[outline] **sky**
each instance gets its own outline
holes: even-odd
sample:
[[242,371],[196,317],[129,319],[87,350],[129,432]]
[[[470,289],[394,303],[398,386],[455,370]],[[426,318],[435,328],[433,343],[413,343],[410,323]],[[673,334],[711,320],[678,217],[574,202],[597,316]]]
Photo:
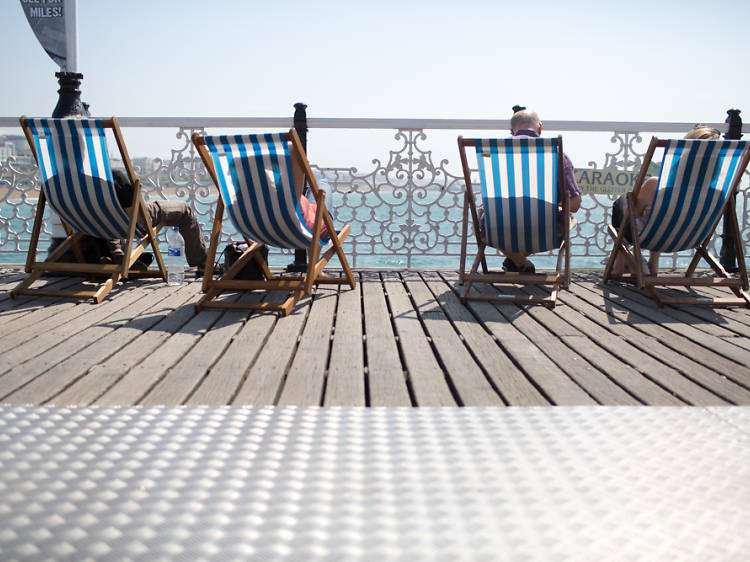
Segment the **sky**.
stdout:
[[[83,73],[82,99],[90,103],[93,115],[184,117],[188,116],[291,117],[294,102],[306,102],[308,117],[508,119],[515,103],[536,109],[545,120],[723,122],[728,108],[744,108],[750,121],[750,75],[747,71],[747,28],[750,4],[747,0],[554,1],[510,2],[499,0],[294,1],[220,0],[78,0],[79,71]],[[0,117],[50,114],[57,101],[56,66],[39,45],[17,0],[0,1],[4,79],[0,94]],[[322,148],[320,157],[331,158]]]

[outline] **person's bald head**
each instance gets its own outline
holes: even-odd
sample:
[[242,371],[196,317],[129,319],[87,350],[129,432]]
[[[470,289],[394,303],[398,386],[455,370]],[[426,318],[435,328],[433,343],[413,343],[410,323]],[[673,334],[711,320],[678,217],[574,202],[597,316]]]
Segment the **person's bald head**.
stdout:
[[540,134],[541,132],[542,124],[537,113],[536,112],[524,109],[515,112],[511,119],[510,124],[511,133],[515,135],[517,131],[526,129],[534,131]]

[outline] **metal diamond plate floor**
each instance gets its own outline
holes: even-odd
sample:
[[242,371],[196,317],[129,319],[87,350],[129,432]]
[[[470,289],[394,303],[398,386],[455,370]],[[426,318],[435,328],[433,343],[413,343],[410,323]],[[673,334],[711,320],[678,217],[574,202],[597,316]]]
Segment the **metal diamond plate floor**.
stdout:
[[330,408],[79,408],[0,406],[0,560],[15,560],[693,560],[742,560],[750,551],[750,408],[669,408],[635,407],[378,409]]

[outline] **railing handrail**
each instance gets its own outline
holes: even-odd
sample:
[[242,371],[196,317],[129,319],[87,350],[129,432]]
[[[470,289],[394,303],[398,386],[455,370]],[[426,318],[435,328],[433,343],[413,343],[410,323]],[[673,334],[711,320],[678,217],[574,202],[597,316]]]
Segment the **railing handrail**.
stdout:
[[[494,120],[490,119],[431,119],[365,118],[307,118],[307,125],[311,129],[384,129],[439,130],[509,130],[509,119]],[[293,127],[293,119],[289,117],[118,117],[119,124],[124,127],[202,128],[206,127],[227,128],[289,128]],[[596,121],[544,120],[544,128],[553,131],[607,132],[619,132],[646,133],[651,132],[674,133],[683,133],[695,126],[695,122]],[[0,117],[0,127],[19,127],[18,117]],[[727,123],[704,123],[714,128],[726,133],[728,127]],[[750,133],[750,124],[743,124],[742,133]]]

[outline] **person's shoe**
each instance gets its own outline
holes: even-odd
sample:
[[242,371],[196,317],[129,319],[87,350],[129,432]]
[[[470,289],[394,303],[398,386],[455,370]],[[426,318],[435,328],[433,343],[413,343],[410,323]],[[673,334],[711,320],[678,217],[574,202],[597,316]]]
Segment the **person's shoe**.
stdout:
[[[224,267],[220,264],[214,265],[212,275],[218,277],[224,274]],[[196,268],[195,278],[203,278],[205,274],[205,270],[204,267]]]
[[534,264],[530,260],[526,260],[523,265],[519,267],[513,260],[508,257],[506,257],[503,263],[502,267],[505,272],[524,273],[535,273],[535,268]]

